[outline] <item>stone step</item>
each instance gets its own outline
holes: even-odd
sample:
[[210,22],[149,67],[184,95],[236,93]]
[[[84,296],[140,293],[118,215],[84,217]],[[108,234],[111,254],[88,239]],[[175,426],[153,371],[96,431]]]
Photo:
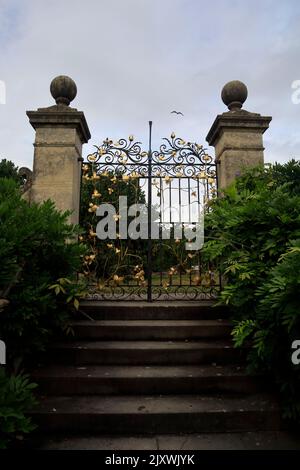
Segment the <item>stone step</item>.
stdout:
[[101,301],[88,300],[80,302],[80,310],[84,312],[96,320],[196,320],[228,318],[228,310],[223,306],[214,307],[215,302],[209,301],[158,301],[150,303],[142,301],[141,302],[119,301]]
[[230,323],[226,320],[217,320],[99,320],[93,321],[89,320],[72,322],[72,325],[76,338],[87,339],[104,339],[127,340],[145,340],[168,339],[216,338],[221,338],[229,335],[232,329]]
[[172,395],[166,396],[138,395],[136,396],[98,396],[76,397],[72,396],[48,397],[40,400],[40,404],[31,414],[35,422],[39,427],[39,432],[87,432],[113,434],[138,434],[212,432],[225,432],[275,430],[279,428],[280,421],[277,403],[268,395],[252,395],[245,397],[237,397],[186,395]]
[[237,365],[219,366],[206,365],[202,366],[101,366],[88,366],[52,366],[40,368],[34,371],[31,376],[33,381],[39,383],[39,394],[57,395],[130,394],[144,394],[205,393],[209,392],[214,393],[254,393],[266,389],[261,378],[247,375],[243,367]]
[[231,341],[221,340],[219,339],[215,341],[211,340],[185,341],[78,341],[57,343],[48,349],[46,360],[57,363],[77,365],[92,364],[128,364],[132,365],[163,364],[170,365],[212,363],[212,362],[220,364],[237,362],[245,356],[245,351],[235,349]]
[[[298,432],[284,431],[219,432],[184,434],[179,434],[125,435],[127,436],[98,434],[89,431],[78,436],[74,432],[61,435],[57,435],[56,433],[44,435],[34,435],[29,440],[30,445],[29,450],[84,450],[129,451],[146,450],[151,451],[164,450],[169,451],[173,450],[175,455],[178,451],[189,451],[202,450],[206,451],[227,450],[231,451],[238,450],[295,450],[300,450],[299,436]],[[283,467],[277,453],[278,468]],[[286,462],[286,456],[283,451],[280,458]],[[245,457],[240,453],[241,459]],[[249,467],[254,465],[249,463]],[[205,468],[204,464],[201,468]]]

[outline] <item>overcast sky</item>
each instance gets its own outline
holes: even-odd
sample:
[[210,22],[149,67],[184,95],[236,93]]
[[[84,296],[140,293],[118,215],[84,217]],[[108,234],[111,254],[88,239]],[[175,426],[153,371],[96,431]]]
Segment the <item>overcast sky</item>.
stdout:
[[[249,95],[244,109],[274,117],[265,136],[265,161],[284,161],[292,157],[300,158],[300,104],[292,104],[292,82],[300,79],[300,0],[294,0],[50,0],[0,0],[0,79],[6,83],[6,104],[0,104],[0,157],[10,159],[19,165],[32,167],[34,133],[24,111],[54,104],[49,91],[50,82],[56,75],[67,74],[77,82],[78,94],[72,105],[85,113],[92,135],[90,143],[84,147],[84,154],[106,137],[118,138],[131,134],[146,143],[148,120],[153,120],[155,140],[170,134],[174,130],[178,136],[204,144],[207,133],[217,114],[227,110],[219,97],[222,87],[229,80],[238,79],[247,83]],[[173,109],[184,112],[184,117],[170,114]]]

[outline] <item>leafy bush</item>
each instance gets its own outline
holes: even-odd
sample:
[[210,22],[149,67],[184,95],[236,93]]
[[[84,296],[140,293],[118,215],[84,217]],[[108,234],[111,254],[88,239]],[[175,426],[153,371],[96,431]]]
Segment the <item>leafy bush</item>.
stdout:
[[[119,221],[119,196],[126,196],[128,206],[135,204],[146,204],[146,196],[145,191],[147,187],[141,176],[125,173],[121,170],[112,171],[105,169],[103,163],[99,168],[98,164],[84,164],[83,169],[83,178],[82,182],[80,219],[83,232],[82,240],[88,245],[90,253],[85,259],[85,275],[90,279],[91,283],[97,283],[100,290],[108,286],[115,286],[121,284],[138,285],[145,288],[147,281],[147,262],[148,244],[147,240],[140,239],[134,240],[129,238],[125,240],[118,238],[114,240],[99,240],[96,235],[96,227],[100,219],[96,214],[98,204],[111,203],[116,209],[116,228],[118,233],[120,228]],[[161,244],[153,240],[152,247],[152,273],[168,272],[164,284],[168,285],[171,277],[179,272],[183,273],[190,268],[192,261],[187,255],[185,248],[185,242],[175,242],[173,234],[169,240],[161,240]],[[154,179],[152,192],[156,192],[157,198],[162,197],[159,192],[163,190],[158,181]],[[159,209],[157,204],[152,204],[152,212],[159,219]],[[134,217],[128,215],[127,228]]]
[[16,437],[22,440],[23,434],[27,434],[37,427],[32,423],[30,418],[24,415],[37,403],[33,396],[32,392],[36,385],[29,382],[28,376],[19,374],[20,375],[13,376],[15,375],[7,376],[3,368],[0,368],[0,449],[6,448],[10,441]]
[[[145,194],[139,184],[138,178],[133,178],[121,171],[98,171],[97,166],[85,164],[83,167],[83,176],[81,196],[80,219],[83,230],[83,235],[81,238],[89,248],[89,253],[85,259],[85,274],[91,283],[98,282],[98,287],[108,285],[117,285],[121,282],[126,281],[130,281],[134,273],[134,267],[139,266],[141,271],[143,266],[147,261],[147,243],[143,240],[123,240],[119,238],[116,240],[100,240],[96,235],[96,226],[100,219],[95,215],[98,204],[111,203],[119,213],[119,196],[126,196],[128,205],[129,206],[135,203],[145,203]],[[116,219],[117,230],[119,230],[118,219]]]
[[[9,371],[17,371],[24,357],[31,355],[36,361],[38,352],[43,350],[52,336],[60,330],[69,331],[69,321],[72,309],[78,308],[78,299],[84,292],[82,284],[77,281],[76,272],[80,269],[85,246],[77,243],[78,228],[67,223],[68,214],[57,211],[51,201],[30,205],[22,199],[18,183],[11,178],[1,178],[0,183],[0,310],[1,317],[0,330],[0,338],[6,341]],[[8,442],[17,436],[28,433],[35,427],[25,413],[35,405],[33,392],[35,385],[30,383],[27,375],[5,375],[4,370],[0,368],[0,447],[6,446]]]
[[291,346],[294,339],[300,339],[300,166],[299,162],[292,161],[285,165],[276,164],[268,169],[260,168],[248,171],[226,190],[223,197],[214,202],[206,221],[209,239],[204,246],[205,256],[218,262],[226,282],[220,297],[220,302],[230,305],[235,323],[233,335],[237,348],[246,342],[252,346],[248,359],[250,368],[261,371],[271,373],[283,392],[288,416],[300,414],[299,388],[300,376],[300,368],[291,363]]
[[0,178],[7,178],[15,180],[19,185],[22,181],[22,177],[18,174],[18,168],[13,162],[6,159],[2,159],[0,162]]
[[[52,289],[48,289],[60,278],[70,278],[72,286],[72,296],[74,292],[74,282],[76,285],[76,271],[80,268],[84,251],[84,245],[72,242],[77,241],[78,228],[67,223],[68,213],[61,213],[55,209],[54,205],[50,200],[41,204],[29,204],[21,198],[21,194],[15,182],[9,179],[0,179],[0,256],[1,260],[0,275],[0,297],[8,299],[9,303],[1,314],[0,337],[6,341],[8,354],[13,358],[43,350],[51,335],[58,329],[66,328],[70,315],[66,302],[62,302]],[[65,291],[66,300],[70,295],[67,287]]]

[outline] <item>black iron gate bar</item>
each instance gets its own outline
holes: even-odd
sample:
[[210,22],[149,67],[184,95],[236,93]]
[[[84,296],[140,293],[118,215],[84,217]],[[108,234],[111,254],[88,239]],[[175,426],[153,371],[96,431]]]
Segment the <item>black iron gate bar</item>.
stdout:
[[[217,167],[203,147],[196,143],[186,142],[172,133],[170,138],[164,138],[159,150],[152,151],[152,122],[149,121],[149,143],[148,152],[141,150],[141,142],[134,142],[133,136],[129,136],[128,140],[120,139],[115,143],[107,138],[101,146],[95,146],[96,151],[87,157],[87,161],[83,165],[83,171],[87,172],[92,169],[93,174],[106,176],[110,174],[119,175],[124,179],[129,178],[137,178],[139,182],[143,180],[148,182],[148,224],[147,275],[147,289],[142,288],[140,292],[127,292],[125,288],[130,284],[120,285],[109,293],[95,294],[103,298],[131,299],[134,294],[139,298],[147,296],[147,301],[163,296],[168,296],[163,281],[163,272],[159,272],[159,284],[154,284],[152,267],[153,255],[152,251],[153,247],[151,232],[151,210],[153,199],[153,182],[155,187],[159,179],[159,186],[158,190],[160,206],[159,216],[160,226],[160,233],[166,221],[162,219],[162,200],[164,196],[164,182],[168,184],[170,207],[172,198],[172,189],[176,189],[178,197],[180,224],[191,223],[191,180],[196,181],[197,197],[200,204],[200,181],[202,185],[206,202],[217,194]],[[185,285],[182,281],[182,270],[179,271],[179,283],[173,291],[176,300],[180,293],[186,298],[189,290],[189,298],[208,297],[215,296],[220,286],[217,277],[212,269],[208,266],[208,272],[212,282],[209,289],[203,292],[203,288],[192,285],[192,270],[189,268],[189,284]],[[188,207],[189,213],[188,221],[183,221],[181,212],[183,192],[182,181],[187,180]],[[198,252],[198,263],[199,275],[201,278],[201,253]],[[162,252],[162,235],[158,240],[160,255]],[[174,227],[174,222],[170,211],[170,219],[168,223]],[[172,276],[170,276],[170,286],[175,287]],[[178,182],[177,188],[172,186],[173,179]]]
[[147,265],[147,298],[148,302],[152,302],[152,274],[153,276],[152,267],[152,244],[151,221],[152,196],[152,121],[149,121],[149,139],[148,162],[148,242]]

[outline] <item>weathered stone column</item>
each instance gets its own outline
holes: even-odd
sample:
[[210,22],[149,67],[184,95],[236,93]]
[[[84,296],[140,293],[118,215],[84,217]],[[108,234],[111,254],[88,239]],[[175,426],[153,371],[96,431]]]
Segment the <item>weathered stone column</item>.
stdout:
[[229,111],[217,116],[206,138],[207,142],[211,145],[215,147],[215,159],[218,166],[218,184],[221,189],[227,187],[237,175],[241,174],[243,168],[263,165],[264,161],[263,133],[268,129],[271,117],[249,112],[241,108],[246,100],[248,95],[248,91],[246,85],[239,81],[231,81],[224,86],[221,95],[223,102],[228,106]]
[[52,95],[56,102],[56,105],[44,108],[39,108],[35,111],[27,111],[27,115],[31,124],[36,131],[33,170],[29,201],[39,202],[49,199],[53,200],[57,208],[61,210],[71,210],[70,222],[78,224],[79,218],[80,190],[81,176],[82,145],[90,140],[90,132],[83,112],[69,106],[70,102],[74,99],[77,93],[76,83],[70,78],[65,76],[58,76],[51,82],[50,89]]

